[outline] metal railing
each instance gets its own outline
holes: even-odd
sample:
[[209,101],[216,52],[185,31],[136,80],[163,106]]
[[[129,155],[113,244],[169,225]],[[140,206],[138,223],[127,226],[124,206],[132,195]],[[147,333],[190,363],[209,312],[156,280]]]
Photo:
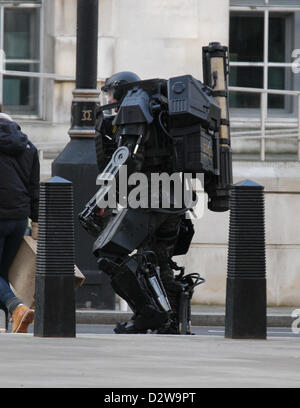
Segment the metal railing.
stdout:
[[[300,91],[276,90],[268,89],[269,77],[269,68],[292,68],[295,63],[281,63],[269,61],[269,24],[270,13],[278,12],[283,13],[300,12],[300,6],[299,2],[293,1],[284,1],[278,6],[272,5],[269,0],[264,0],[263,5],[254,5],[249,1],[244,3],[235,1],[230,7],[230,11],[237,12],[245,12],[250,13],[259,11],[263,13],[264,22],[263,43],[263,60],[260,62],[250,62],[230,61],[230,67],[259,67],[263,69],[263,89],[236,87],[229,87],[230,91],[249,93],[256,93],[260,94],[260,128],[258,131],[236,132],[232,132],[233,137],[252,139],[260,139],[260,160],[265,161],[265,145],[266,139],[284,138],[287,139],[296,139],[298,143],[297,154],[300,162]],[[266,125],[268,118],[268,95],[270,94],[289,96],[296,96],[298,100],[298,125],[293,128],[282,128],[279,130],[267,130]],[[235,5],[237,3],[241,5]]]
[[[229,87],[229,91],[248,93],[260,93],[260,129],[256,131],[246,130],[248,131],[243,131],[231,132],[232,137],[247,139],[259,139],[261,143],[260,148],[260,160],[264,161],[266,156],[265,147],[265,143],[266,139],[296,139],[298,144],[297,151],[298,160],[300,161],[300,91],[277,90],[254,88],[233,87]],[[288,128],[281,127],[275,130],[267,130],[266,127],[268,116],[268,94],[291,96],[296,96],[298,100],[297,119],[297,126]]]

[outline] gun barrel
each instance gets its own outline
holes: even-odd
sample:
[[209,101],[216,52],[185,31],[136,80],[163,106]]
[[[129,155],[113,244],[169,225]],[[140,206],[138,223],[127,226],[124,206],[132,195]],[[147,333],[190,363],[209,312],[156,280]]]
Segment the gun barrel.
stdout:
[[220,174],[214,177],[210,177],[205,187],[209,197],[208,204],[208,208],[213,211],[227,211],[229,208],[229,193],[232,183],[232,158],[230,134],[229,105],[228,107],[228,76],[229,72],[228,51],[228,47],[223,46],[219,43],[210,43],[208,47],[203,47],[203,71],[204,83],[208,86],[212,88],[214,97],[221,108],[221,119],[219,136],[220,144],[219,152]]
[[210,43],[208,47],[203,47],[203,69],[204,83],[213,89],[213,95],[221,109],[220,143],[230,145],[230,128],[229,117],[228,94],[228,78],[229,70],[228,47],[220,45],[220,43]]

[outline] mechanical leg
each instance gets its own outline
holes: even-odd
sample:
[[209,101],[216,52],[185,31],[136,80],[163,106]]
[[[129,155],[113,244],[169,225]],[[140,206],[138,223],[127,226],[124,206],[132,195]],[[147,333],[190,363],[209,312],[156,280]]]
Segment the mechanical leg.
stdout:
[[162,326],[167,320],[170,307],[158,275],[155,270],[150,270],[143,260],[144,255],[139,254],[128,257],[121,262],[112,261],[107,258],[100,258],[98,261],[99,268],[110,275],[111,279],[111,283],[116,293],[126,300],[133,311],[135,315],[134,321],[134,325],[130,325],[130,332],[126,326],[123,331],[117,328],[117,332],[130,333],[146,332],[148,329],[155,330]]

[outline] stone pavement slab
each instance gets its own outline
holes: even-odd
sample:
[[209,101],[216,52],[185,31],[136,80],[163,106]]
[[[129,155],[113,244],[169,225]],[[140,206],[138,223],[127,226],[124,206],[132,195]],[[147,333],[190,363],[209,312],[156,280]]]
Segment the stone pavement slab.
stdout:
[[79,335],[75,338],[39,338],[29,334],[0,334],[0,357],[1,365],[0,388],[21,387],[42,388],[78,388],[82,387],[105,388],[139,388],[143,387],[151,389],[165,387],[178,388],[193,387],[197,388],[238,387],[300,387],[300,372],[299,368],[300,352],[299,338],[271,338],[267,340],[234,340],[211,336],[123,335]]

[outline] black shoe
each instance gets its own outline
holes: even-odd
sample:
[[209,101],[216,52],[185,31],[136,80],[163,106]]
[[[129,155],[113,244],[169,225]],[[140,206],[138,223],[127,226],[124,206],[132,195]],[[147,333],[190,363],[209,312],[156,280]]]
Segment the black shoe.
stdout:
[[179,332],[179,328],[176,317],[173,315],[171,315],[166,323],[157,330],[156,331],[157,334],[180,334]]
[[148,330],[146,329],[154,330],[158,329],[168,321],[168,312],[158,311],[153,308],[148,306],[143,312],[136,317],[135,323],[136,327],[140,330]]
[[119,321],[114,329],[114,332],[118,334],[136,334],[140,333],[143,334],[147,333],[147,330],[142,330],[137,328],[134,321],[132,319],[131,321],[122,323],[120,322]]

